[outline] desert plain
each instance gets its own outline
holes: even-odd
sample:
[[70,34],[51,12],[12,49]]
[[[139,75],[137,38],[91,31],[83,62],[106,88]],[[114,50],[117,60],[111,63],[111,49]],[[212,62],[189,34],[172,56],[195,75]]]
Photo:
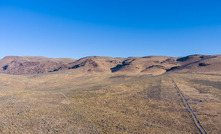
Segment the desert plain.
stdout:
[[0,60],[0,133],[28,133],[38,134],[45,133],[49,134],[56,133],[113,133],[166,133],[170,134],[187,133],[202,133],[184,102],[180,93],[178,92],[177,87],[180,91],[205,132],[217,134],[221,133],[221,55],[191,55],[184,57],[148,56],[142,57],[117,58],[93,56],[79,59],[55,59],[43,57],[28,57],[8,56]]

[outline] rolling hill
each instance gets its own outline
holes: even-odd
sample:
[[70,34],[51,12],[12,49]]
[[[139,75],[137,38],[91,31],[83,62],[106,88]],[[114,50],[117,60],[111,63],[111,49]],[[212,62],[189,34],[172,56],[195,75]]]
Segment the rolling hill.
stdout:
[[111,74],[109,73],[122,74],[144,74],[157,75],[162,74],[168,72],[182,72],[205,73],[221,73],[221,55],[191,55],[184,57],[176,57],[178,58],[163,56],[152,56],[138,57],[118,58],[104,57],[94,56],[86,57],[76,60],[75,59],[61,58],[53,59],[55,58],[38,57],[22,56],[24,57],[12,56],[7,56],[0,60],[0,73],[13,74],[13,75],[34,74],[45,73],[66,70],[74,70],[74,72],[83,74],[92,73],[104,73]]
[[63,58],[54,59],[45,57],[15,56],[7,56],[0,60],[0,101],[1,105],[0,110],[0,133],[86,133],[166,133],[164,134],[202,133],[198,123],[206,133],[221,133],[220,125],[221,115],[221,55],[191,55],[184,57],[150,56],[140,57],[117,58],[93,56],[81,58],[77,60],[73,59]]

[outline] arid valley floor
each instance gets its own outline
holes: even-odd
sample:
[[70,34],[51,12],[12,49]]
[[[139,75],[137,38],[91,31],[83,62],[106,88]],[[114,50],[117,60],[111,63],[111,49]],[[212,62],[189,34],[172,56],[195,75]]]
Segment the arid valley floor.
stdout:
[[77,60],[71,59],[51,59],[39,57],[6,57],[0,61],[1,68],[0,72],[0,133],[34,133],[38,134],[45,133],[71,133],[155,133],[169,133],[201,133],[194,120],[183,101],[174,84],[176,84],[203,128],[208,133],[219,134],[221,131],[221,56],[192,55],[190,56],[177,58],[165,57],[148,57],[136,58],[132,57],[125,59],[121,58],[97,57],[88,57]]

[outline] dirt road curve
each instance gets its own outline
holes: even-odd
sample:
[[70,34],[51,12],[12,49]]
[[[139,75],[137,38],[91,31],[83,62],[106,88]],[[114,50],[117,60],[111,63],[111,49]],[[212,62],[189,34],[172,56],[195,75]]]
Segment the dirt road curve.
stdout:
[[184,103],[188,109],[191,114],[193,118],[195,123],[201,132],[203,134],[208,134],[206,132],[201,125],[199,121],[195,115],[187,102],[185,98],[181,92],[176,84],[172,78],[173,77],[170,77],[176,88],[182,98]]

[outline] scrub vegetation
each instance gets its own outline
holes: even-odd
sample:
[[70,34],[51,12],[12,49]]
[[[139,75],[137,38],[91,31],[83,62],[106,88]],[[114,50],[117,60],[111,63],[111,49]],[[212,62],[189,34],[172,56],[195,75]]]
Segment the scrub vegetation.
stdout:
[[60,72],[34,75],[14,75],[0,74],[0,84],[1,82],[0,93],[1,106],[0,110],[1,114],[0,131],[3,133],[91,133],[200,133],[192,118],[170,78],[168,76],[172,77],[188,102],[194,113],[197,117],[201,124],[208,133],[220,133],[221,108],[220,93],[220,86],[221,76],[217,75],[184,73],[167,73],[159,76],[141,75],[106,75],[98,74],[76,75],[71,73],[71,71]]

